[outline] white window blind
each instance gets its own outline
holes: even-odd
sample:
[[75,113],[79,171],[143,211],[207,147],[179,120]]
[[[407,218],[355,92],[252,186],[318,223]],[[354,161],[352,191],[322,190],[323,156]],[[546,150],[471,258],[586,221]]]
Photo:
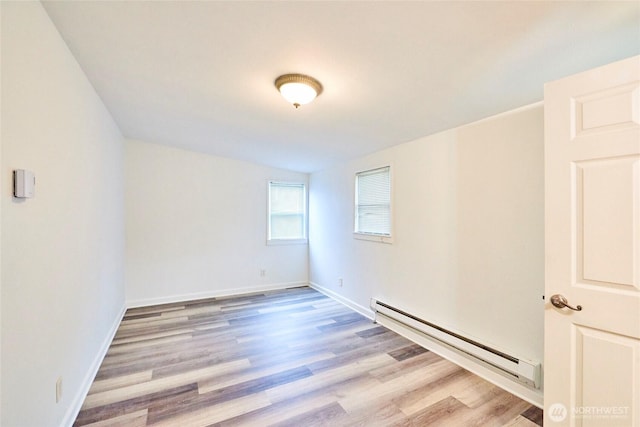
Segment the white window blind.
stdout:
[[295,183],[291,183],[269,182],[269,223],[268,240],[299,240],[306,239],[306,197],[305,184]]
[[356,174],[356,197],[355,220],[355,232],[359,233],[386,236],[391,236],[391,197],[390,166],[361,172]]

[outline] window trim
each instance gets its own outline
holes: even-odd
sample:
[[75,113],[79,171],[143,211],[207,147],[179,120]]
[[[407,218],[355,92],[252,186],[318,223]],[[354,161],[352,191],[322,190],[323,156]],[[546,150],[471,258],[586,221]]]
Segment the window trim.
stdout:
[[[393,184],[394,180],[393,175],[393,165],[390,163],[389,163],[361,170],[356,171],[354,175],[353,220],[353,236],[355,239],[375,242],[388,244],[392,244],[394,240],[394,195]],[[357,231],[358,195],[358,175],[364,173],[373,171],[384,168],[388,168],[389,172],[389,183],[390,187],[389,206],[389,230],[390,228],[389,234],[368,233],[368,232]]]
[[[266,229],[267,233],[266,240],[266,245],[299,245],[308,244],[308,186],[307,182],[295,181],[275,180],[271,179],[267,181],[267,220]],[[303,228],[304,238],[271,238],[271,190],[272,184],[299,186],[303,187]]]

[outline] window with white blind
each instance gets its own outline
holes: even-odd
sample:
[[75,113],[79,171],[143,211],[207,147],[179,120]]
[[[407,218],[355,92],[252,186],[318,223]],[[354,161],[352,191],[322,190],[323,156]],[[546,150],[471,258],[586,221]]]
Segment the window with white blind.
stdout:
[[391,185],[390,166],[379,168],[356,173],[355,220],[355,234],[360,235],[376,237],[378,241],[389,241],[384,238],[391,238]]
[[302,183],[288,183],[271,181],[269,184],[269,196],[268,241],[271,243],[306,243],[306,186]]

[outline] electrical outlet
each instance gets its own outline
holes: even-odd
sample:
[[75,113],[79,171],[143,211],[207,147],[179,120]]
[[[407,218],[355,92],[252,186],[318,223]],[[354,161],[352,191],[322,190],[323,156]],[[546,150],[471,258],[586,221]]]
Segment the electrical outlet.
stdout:
[[342,287],[343,285],[343,280],[342,278],[338,278],[338,283],[339,287]]
[[260,272],[260,277],[265,277],[266,275],[266,271],[265,269],[261,269]]
[[62,390],[63,382],[63,378],[61,377],[59,377],[56,382],[56,403],[58,403],[61,401],[62,397],[62,393],[63,389]]

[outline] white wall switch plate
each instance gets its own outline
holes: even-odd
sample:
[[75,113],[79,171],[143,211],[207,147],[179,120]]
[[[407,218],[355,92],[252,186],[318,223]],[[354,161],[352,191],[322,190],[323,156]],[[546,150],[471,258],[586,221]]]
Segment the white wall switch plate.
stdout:
[[33,198],[35,193],[35,177],[33,172],[27,170],[19,169],[13,171],[13,179],[14,183],[13,192],[14,197],[19,198]]

